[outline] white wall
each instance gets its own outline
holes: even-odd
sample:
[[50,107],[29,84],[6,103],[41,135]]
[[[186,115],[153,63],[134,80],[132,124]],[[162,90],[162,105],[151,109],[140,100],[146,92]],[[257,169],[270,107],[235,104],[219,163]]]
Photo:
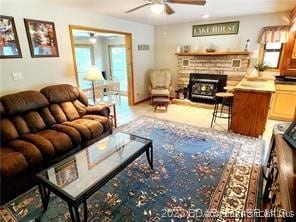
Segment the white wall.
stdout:
[[[146,70],[154,66],[154,27],[152,26],[101,15],[95,14],[88,11],[65,6],[57,3],[37,0],[24,1],[18,0],[1,0],[1,14],[14,17],[23,57],[19,59],[0,59],[1,75],[1,84],[0,95],[28,89],[39,89],[50,84],[67,83],[76,85],[73,59],[72,55],[69,30],[69,24],[77,25],[102,29],[113,30],[132,33],[133,49],[133,58],[135,98],[136,102],[148,97],[148,90],[146,86],[143,86],[143,80]],[[60,56],[51,58],[31,58],[23,20],[24,18],[40,20],[51,21],[55,23],[59,52]],[[143,42],[152,46],[150,51],[146,54],[144,60],[136,46]],[[21,72],[23,75],[23,80],[13,81],[11,77],[11,72]]]
[[[214,44],[217,51],[244,51],[246,40],[250,38],[250,45],[251,57],[258,57],[259,45],[257,42],[257,38],[261,28],[265,26],[281,25],[285,25],[289,23],[289,13],[278,13],[276,14],[272,14],[256,15],[241,17],[229,18],[213,21],[206,20],[195,22],[180,24],[157,26],[155,29],[155,66],[158,68],[170,68],[173,73],[173,86],[176,87],[177,67],[177,56],[175,55],[177,46],[191,45],[191,50],[194,50],[197,46],[197,51],[204,52],[206,48],[208,48],[210,44]],[[239,33],[236,35],[222,35],[216,36],[192,37],[192,25],[232,21],[236,21],[240,21]]]

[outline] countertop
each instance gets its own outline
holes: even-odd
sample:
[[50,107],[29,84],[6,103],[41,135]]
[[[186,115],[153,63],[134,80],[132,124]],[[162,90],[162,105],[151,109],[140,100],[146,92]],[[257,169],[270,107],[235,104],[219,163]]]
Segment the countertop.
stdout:
[[275,92],[275,82],[274,77],[257,77],[245,76],[234,88],[234,90],[246,91],[255,92],[268,92],[270,93]]

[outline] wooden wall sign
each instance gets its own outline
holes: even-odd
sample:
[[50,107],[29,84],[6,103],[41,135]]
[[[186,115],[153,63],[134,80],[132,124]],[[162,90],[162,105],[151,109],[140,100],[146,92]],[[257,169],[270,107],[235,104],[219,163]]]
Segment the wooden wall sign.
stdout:
[[208,24],[198,25],[194,25],[192,31],[192,37],[206,36],[219,35],[226,35],[237,34],[239,30],[239,21],[230,21],[232,22],[218,23]]

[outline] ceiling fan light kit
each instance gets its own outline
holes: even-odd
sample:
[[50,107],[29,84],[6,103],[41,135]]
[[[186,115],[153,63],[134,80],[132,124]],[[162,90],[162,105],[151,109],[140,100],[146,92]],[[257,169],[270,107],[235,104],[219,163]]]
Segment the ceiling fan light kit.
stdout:
[[169,3],[179,4],[196,5],[205,5],[206,1],[207,0],[150,0],[149,3],[146,3],[134,8],[124,12],[127,13],[129,13],[144,7],[149,5],[150,7],[151,12],[155,14],[159,14],[163,12],[165,9],[166,14],[170,15],[174,13],[174,10],[170,7]]
[[164,3],[161,1],[156,1],[150,5],[150,9],[152,13],[157,14],[159,14],[163,12],[165,7]]

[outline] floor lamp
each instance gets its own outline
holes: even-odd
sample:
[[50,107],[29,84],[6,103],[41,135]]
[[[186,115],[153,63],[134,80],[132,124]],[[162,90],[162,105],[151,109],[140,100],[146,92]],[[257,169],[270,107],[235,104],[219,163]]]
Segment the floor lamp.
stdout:
[[96,100],[95,95],[95,81],[100,81],[104,80],[104,76],[103,78],[102,73],[97,66],[91,66],[87,71],[84,77],[84,80],[91,81],[92,87],[93,101],[95,105]]

